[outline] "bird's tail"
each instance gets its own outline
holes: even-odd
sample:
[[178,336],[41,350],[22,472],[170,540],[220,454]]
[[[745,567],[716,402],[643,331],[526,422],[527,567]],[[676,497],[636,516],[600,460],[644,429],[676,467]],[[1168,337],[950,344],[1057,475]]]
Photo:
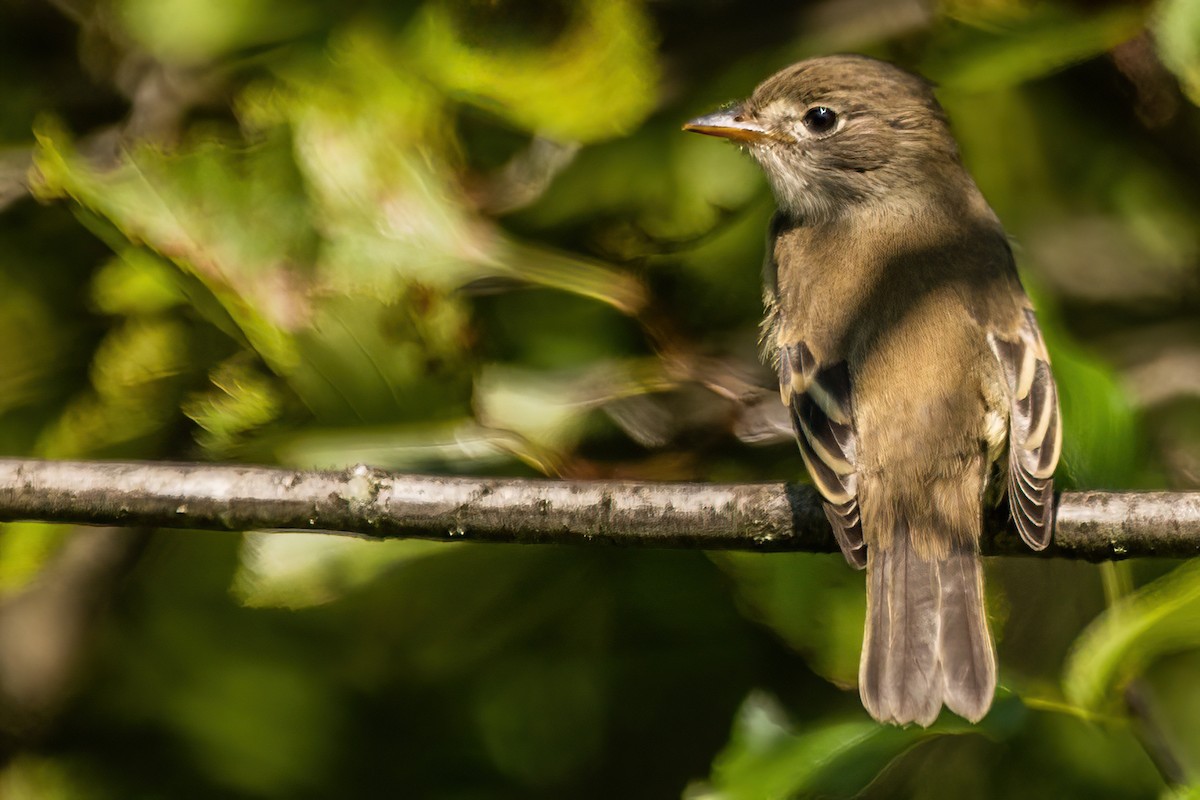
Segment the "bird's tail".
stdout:
[[867,546],[867,613],[859,680],[861,697],[868,712],[878,720],[902,725],[914,722],[926,727],[935,720],[943,704],[972,723],[982,718],[990,707],[996,683],[995,658],[985,612],[981,561],[976,543],[953,543],[946,552],[929,558],[913,548],[911,532],[901,522],[885,546]]

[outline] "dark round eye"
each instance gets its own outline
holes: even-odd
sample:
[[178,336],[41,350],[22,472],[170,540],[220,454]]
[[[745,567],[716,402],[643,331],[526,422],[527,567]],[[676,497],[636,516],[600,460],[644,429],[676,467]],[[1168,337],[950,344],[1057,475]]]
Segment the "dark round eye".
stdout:
[[804,124],[814,134],[824,134],[833,130],[837,123],[838,116],[832,109],[821,106],[809,108],[802,120]]

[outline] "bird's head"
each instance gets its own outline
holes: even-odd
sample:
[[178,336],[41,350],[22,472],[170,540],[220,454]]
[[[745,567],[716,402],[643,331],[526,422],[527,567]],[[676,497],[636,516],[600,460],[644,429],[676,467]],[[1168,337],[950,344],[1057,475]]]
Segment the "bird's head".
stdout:
[[929,82],[892,64],[855,54],[813,58],[793,65],[765,80],[746,101],[687,122],[684,130],[725,138],[743,145],[764,169],[781,209],[802,220],[830,219],[853,205],[884,199],[910,203],[943,174],[962,174],[956,146]]

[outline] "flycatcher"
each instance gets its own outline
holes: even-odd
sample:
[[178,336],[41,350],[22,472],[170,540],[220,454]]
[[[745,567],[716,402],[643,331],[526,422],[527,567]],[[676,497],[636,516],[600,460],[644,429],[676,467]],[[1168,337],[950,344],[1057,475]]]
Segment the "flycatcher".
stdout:
[[871,716],[886,723],[930,725],[944,705],[968,720],[979,721],[990,707],[996,683],[996,662],[985,610],[980,550],[985,494],[992,479],[1004,486],[1017,530],[1030,548],[1043,549],[1051,537],[1054,474],[1062,443],[1058,399],[1046,349],[1001,224],[961,162],[958,149],[928,81],[871,57],[845,55],[804,60],[768,78],[744,103],[687,122],[683,129],[733,140],[743,146],[763,168],[777,200],[766,257],[764,348],[778,369],[782,400],[789,407],[803,461],[823,498],[826,515],[848,563],[867,570],[867,610],[859,679],[861,699]]

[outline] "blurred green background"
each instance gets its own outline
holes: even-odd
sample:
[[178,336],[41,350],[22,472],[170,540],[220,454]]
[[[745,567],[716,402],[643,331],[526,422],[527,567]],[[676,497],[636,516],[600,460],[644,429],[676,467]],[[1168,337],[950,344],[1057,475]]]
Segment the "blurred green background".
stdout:
[[[715,0],[354,0],[0,0],[0,454],[44,457],[206,460],[576,478],[803,480],[803,469],[756,351],[762,248],[772,201],[757,168],[734,147],[678,131],[682,120],[748,94],[768,74],[805,56],[849,50],[886,57],[936,79],[970,169],[1018,243],[1018,258],[1052,351],[1067,423],[1062,487],[1200,489],[1200,1],[1154,3],[836,0],[791,6]],[[931,730],[880,728],[864,715],[855,690],[864,583],[839,557],[365,542],[315,535],[228,535],[5,524],[0,531],[0,798],[403,798],[1180,797],[1200,789],[1200,564],[1150,561],[1102,566],[1029,559],[991,559],[989,601],[1002,664],[998,702],[979,727],[944,716]]]

